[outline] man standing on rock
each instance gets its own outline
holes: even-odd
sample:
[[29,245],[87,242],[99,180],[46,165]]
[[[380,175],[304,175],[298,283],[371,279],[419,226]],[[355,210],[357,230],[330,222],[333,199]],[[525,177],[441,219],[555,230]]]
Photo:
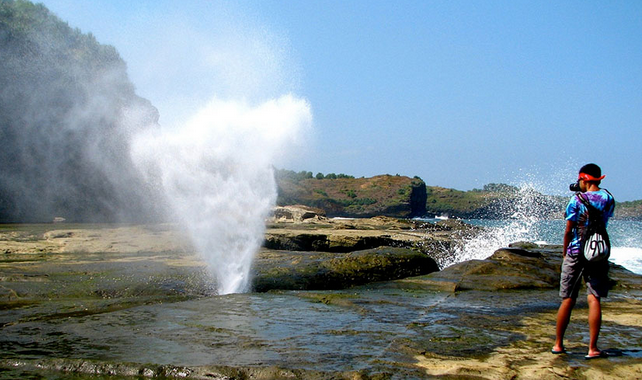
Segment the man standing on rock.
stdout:
[[564,248],[560,287],[561,304],[557,314],[556,337],[555,343],[552,349],[553,354],[566,353],[563,342],[564,335],[570,321],[571,313],[579,293],[580,284],[582,276],[587,284],[589,312],[588,316],[589,328],[589,349],[586,358],[591,359],[607,356],[596,347],[602,318],[600,298],[607,296],[610,285],[608,275],[609,268],[608,259],[593,262],[589,262],[581,251],[582,235],[589,227],[589,207],[583,202],[587,202],[601,212],[604,224],[608,224],[608,219],[613,215],[615,202],[611,194],[606,190],[599,187],[601,181],[605,176],[601,174],[601,168],[594,164],[587,164],[580,169],[577,184],[571,186],[572,190],[579,191],[571,199],[566,208],[566,225],[563,244]]

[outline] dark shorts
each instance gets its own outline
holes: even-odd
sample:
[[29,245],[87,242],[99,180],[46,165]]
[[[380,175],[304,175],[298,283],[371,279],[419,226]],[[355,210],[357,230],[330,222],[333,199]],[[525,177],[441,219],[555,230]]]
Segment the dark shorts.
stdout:
[[600,298],[607,297],[610,286],[610,282],[608,277],[609,265],[608,260],[604,260],[599,262],[590,263],[578,256],[572,255],[566,255],[563,261],[562,266],[560,282],[560,297],[577,299],[581,285],[581,278],[583,277],[586,284],[588,293]]

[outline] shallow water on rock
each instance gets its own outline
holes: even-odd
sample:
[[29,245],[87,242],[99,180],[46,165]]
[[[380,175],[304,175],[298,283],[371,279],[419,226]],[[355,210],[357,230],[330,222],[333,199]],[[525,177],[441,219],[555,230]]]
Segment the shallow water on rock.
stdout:
[[[388,283],[342,291],[258,293],[217,296],[167,303],[158,303],[115,309],[95,304],[93,312],[53,316],[51,312],[65,306],[59,301],[50,301],[16,310],[2,310],[0,316],[5,323],[0,340],[0,356],[6,359],[35,360],[46,358],[94,360],[111,363],[154,363],[160,365],[201,366],[222,365],[235,367],[276,366],[292,369],[337,372],[366,370],[370,372],[391,373],[399,370],[400,364],[413,362],[412,356],[432,345],[449,354],[467,354],[507,343],[518,338],[516,334],[496,326],[498,320],[514,321],[518,309],[529,307],[527,299],[514,292],[511,298],[516,304],[493,305],[493,299],[471,293],[459,295],[397,288]],[[557,305],[545,295],[544,300],[530,301],[530,307],[553,308]],[[486,325],[478,323],[485,318],[490,322]],[[0,378],[6,378],[7,373],[0,372]],[[533,300],[533,292],[529,292],[529,299]],[[16,311],[22,316],[16,320]],[[471,338],[475,347],[471,351]]]
[[395,336],[408,333],[402,322],[417,320],[423,304],[437,301],[439,297],[422,298],[416,309],[408,306],[396,307],[382,295],[373,299],[359,298],[360,306],[348,309],[323,303],[323,299],[311,299],[295,294],[241,294],[213,297],[166,304],[145,305],[110,312],[48,320],[38,319],[3,327],[2,357],[31,359],[43,357],[79,357],[109,361],[133,361],[144,363],[195,365],[223,364],[244,366],[248,365],[271,364],[300,367],[312,365],[317,369],[337,370],[345,361],[378,357]]

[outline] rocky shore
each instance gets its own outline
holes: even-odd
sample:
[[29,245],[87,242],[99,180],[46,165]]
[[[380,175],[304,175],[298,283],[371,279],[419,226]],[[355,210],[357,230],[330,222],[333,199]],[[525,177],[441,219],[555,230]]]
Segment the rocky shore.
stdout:
[[584,360],[588,333],[586,303],[580,298],[568,334],[568,355],[553,355],[549,352],[554,332],[561,247],[519,243],[490,252],[488,259],[467,261],[440,269],[442,257],[477,232],[475,228],[453,221],[428,224],[391,218],[327,219],[320,213],[284,209],[268,222],[264,245],[254,262],[254,293],[214,297],[202,261],[185,236],[172,225],[7,225],[0,227],[0,380],[19,377],[59,378],[69,375],[77,379],[114,376],[118,378],[285,379],[396,379],[419,378],[460,379],[634,379],[642,376],[642,277],[614,264],[611,274],[614,289],[604,304],[604,320],[600,346],[619,349],[623,356],[589,361]]

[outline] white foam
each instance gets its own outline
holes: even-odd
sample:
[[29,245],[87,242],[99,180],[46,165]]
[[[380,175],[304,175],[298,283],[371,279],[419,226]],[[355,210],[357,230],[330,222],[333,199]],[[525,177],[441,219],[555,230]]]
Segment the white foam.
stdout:
[[642,248],[632,247],[612,247],[611,253],[610,260],[611,261],[619,265],[621,265],[635,273],[642,274]]

